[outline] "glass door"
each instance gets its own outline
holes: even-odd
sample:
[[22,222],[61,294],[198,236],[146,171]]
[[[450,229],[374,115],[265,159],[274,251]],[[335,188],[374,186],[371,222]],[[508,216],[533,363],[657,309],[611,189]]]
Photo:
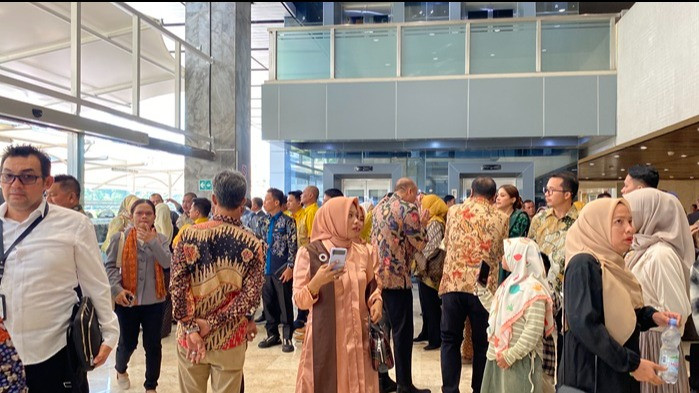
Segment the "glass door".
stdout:
[[342,179],[342,191],[345,196],[350,197],[357,197],[360,203],[367,201],[371,201],[375,204],[385,195],[391,190],[391,179]]

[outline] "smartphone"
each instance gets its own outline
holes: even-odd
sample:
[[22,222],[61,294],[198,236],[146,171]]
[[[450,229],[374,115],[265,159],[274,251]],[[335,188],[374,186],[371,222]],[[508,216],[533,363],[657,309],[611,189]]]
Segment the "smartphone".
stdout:
[[133,305],[134,300],[135,300],[133,295],[127,293],[126,296],[127,301],[129,302],[129,306]]
[[486,261],[482,260],[481,262],[479,274],[477,280],[482,286],[486,287],[487,285],[491,267],[490,266]]
[[330,251],[330,256],[328,262],[334,272],[343,269],[346,263],[347,249],[345,248],[332,248]]

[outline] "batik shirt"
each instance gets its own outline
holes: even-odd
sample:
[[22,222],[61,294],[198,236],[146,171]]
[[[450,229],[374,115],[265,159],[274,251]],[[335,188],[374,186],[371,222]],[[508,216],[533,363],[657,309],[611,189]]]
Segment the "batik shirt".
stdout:
[[372,237],[372,242],[377,251],[379,261],[378,278],[384,289],[404,289],[412,287],[410,276],[410,266],[415,254],[422,251],[425,246],[426,238],[426,228],[421,225],[419,211],[416,205],[403,200],[395,193],[392,197],[382,199],[373,210]]
[[476,293],[476,282],[480,269],[481,260],[490,265],[490,275],[492,279],[489,289],[493,294],[497,286],[497,277],[501,259],[504,253],[504,241],[508,236],[509,217],[494,206],[487,199],[476,197],[471,197],[462,204],[453,206],[448,210],[445,238],[446,254],[442,279],[439,290],[440,295],[452,292]]
[[280,212],[272,216],[268,214],[258,220],[256,231],[256,235],[267,244],[267,248],[265,270],[265,275],[276,275],[278,278],[286,267],[292,268],[295,260],[298,247],[297,241],[296,224],[294,219]]
[[184,230],[173,256],[170,287],[172,298],[174,318],[179,321],[177,335],[179,345],[187,349],[186,332],[196,325],[195,318],[207,319],[211,327],[211,332],[204,337],[206,351],[231,349],[246,342],[247,315],[252,314],[259,303],[264,277],[265,245],[251,233],[243,228],[240,221],[224,216],[214,216],[210,221],[192,226]]
[[571,208],[563,218],[559,219],[555,216],[553,208],[550,208],[534,216],[529,231],[528,237],[536,242],[542,252],[548,255],[551,262],[551,267],[548,274],[548,280],[557,294],[561,295],[563,279],[565,260],[565,242],[567,231],[573,224],[578,217],[578,210],[575,206],[571,206]]

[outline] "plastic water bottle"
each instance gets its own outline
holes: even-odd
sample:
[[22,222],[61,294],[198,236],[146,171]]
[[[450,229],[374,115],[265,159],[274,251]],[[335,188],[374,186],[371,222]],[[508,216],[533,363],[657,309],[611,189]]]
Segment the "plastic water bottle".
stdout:
[[677,327],[677,319],[670,319],[670,322],[668,326],[661,336],[662,344],[659,363],[662,366],[668,369],[660,374],[661,378],[668,384],[674,384],[677,382],[678,378],[680,363],[680,356],[679,347],[681,340],[681,335]]

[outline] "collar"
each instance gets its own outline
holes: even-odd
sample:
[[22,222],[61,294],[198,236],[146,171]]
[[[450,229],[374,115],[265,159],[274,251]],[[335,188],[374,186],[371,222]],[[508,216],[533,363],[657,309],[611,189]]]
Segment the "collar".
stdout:
[[82,212],[83,209],[81,205],[79,204],[75,206],[72,209],[72,210],[80,212]]
[[280,211],[274,215],[269,214],[273,220],[277,220],[278,218],[284,214],[283,211]]
[[492,206],[493,204],[487,199],[483,197],[479,196],[473,196],[468,199],[470,200],[474,203],[482,204],[483,205]]
[[310,209],[314,208],[316,209],[318,208],[318,204],[319,203],[315,202],[309,205],[304,207],[304,209]]
[[[45,198],[42,198],[42,201],[38,207],[33,211],[30,214],[24,222],[31,220],[44,215],[44,212],[47,202]],[[6,216],[8,208],[7,201],[0,206],[0,219],[3,222],[7,222]]]
[[304,208],[300,208],[296,213],[292,213],[292,217],[295,219],[298,219],[305,211],[305,209]]
[[213,221],[218,221],[239,226],[241,226],[241,220],[228,216],[219,215],[215,215],[210,219]]
[[[567,217],[575,219],[577,219],[578,214],[578,210],[576,206],[573,204],[568,211],[565,216],[560,219],[561,220]],[[553,217],[559,220],[559,218],[555,216],[554,209],[552,208],[548,208],[545,212],[545,218]]]
[[209,221],[208,217],[201,217],[197,219],[193,222],[196,224],[204,223]]

